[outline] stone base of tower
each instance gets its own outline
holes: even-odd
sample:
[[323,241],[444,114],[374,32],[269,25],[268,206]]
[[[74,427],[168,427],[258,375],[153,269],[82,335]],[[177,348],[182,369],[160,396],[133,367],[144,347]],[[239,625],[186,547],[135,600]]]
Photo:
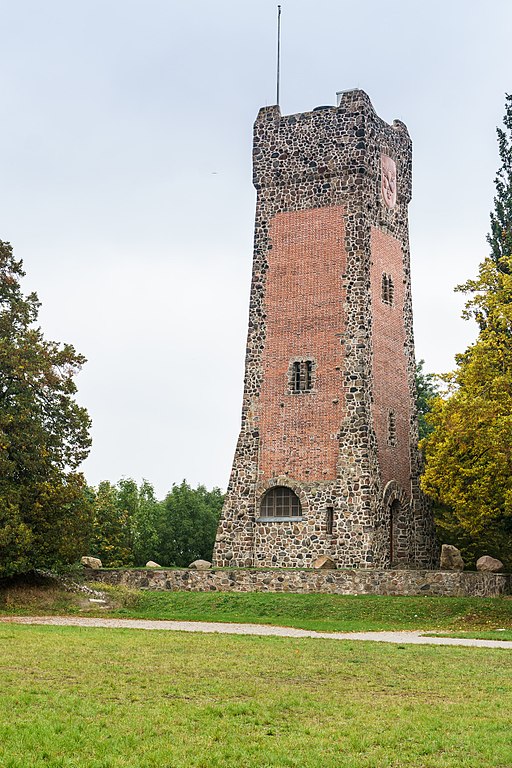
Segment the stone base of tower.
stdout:
[[[311,568],[318,557],[328,555],[340,569],[355,568],[431,568],[437,565],[437,552],[432,514],[427,502],[422,496],[412,503],[397,483],[393,481],[366,506],[360,497],[358,506],[349,502],[347,490],[342,491],[331,483],[309,485],[294,483],[287,478],[276,478],[270,487],[257,492],[256,497],[259,501],[267,490],[288,488],[299,498],[301,514],[289,519],[262,517],[260,503],[240,504],[240,494],[228,494],[221,518],[213,555],[213,567],[248,568]],[[355,483],[355,494],[359,489],[359,484]]]

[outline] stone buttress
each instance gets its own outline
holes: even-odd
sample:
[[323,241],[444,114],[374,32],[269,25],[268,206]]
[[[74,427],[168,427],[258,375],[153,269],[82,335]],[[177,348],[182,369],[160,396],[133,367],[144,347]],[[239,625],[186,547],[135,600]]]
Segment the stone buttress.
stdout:
[[411,198],[412,147],[406,126],[397,120],[390,126],[377,116],[366,93],[356,90],[343,93],[338,107],[324,107],[305,113],[283,117],[278,106],[261,108],[254,126],[253,176],[257,194],[254,250],[241,429],[214,552],[215,566],[309,567],[319,555],[330,555],[339,567],[430,567],[435,554],[432,514],[419,489],[420,457],[418,453],[407,206]]

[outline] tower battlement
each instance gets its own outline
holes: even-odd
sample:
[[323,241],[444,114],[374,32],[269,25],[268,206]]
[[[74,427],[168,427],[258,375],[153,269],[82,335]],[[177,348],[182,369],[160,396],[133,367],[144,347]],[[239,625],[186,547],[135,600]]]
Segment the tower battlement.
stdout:
[[379,118],[363,90],[345,91],[338,107],[325,107],[296,115],[282,116],[278,107],[261,108],[254,126],[253,179],[257,192],[254,250],[241,429],[214,552],[216,565],[309,566],[318,555],[328,554],[341,566],[430,565],[434,551],[432,515],[419,490],[419,461],[417,441],[407,207],[411,197],[412,145],[406,126],[397,120],[391,126]]
[[[405,124],[396,120],[391,126],[378,117],[366,93],[358,90],[344,92],[339,107],[322,107],[308,112],[283,116],[278,106],[265,107],[260,109],[254,125],[253,156],[253,183],[257,190],[267,187],[304,183],[311,181],[327,182],[338,178],[342,183],[342,192],[358,192],[366,183],[363,177],[370,175],[377,184],[379,152],[383,152],[401,158],[396,171],[401,180],[400,193],[405,203],[411,202],[412,144]],[[318,202],[322,203],[328,190],[317,190]],[[354,176],[352,189],[348,185],[349,177]]]

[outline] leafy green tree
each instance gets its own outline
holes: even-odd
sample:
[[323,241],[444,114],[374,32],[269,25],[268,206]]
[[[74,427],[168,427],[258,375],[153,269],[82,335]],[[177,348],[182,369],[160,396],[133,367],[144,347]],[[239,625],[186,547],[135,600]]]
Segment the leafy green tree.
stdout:
[[179,485],[175,485],[163,502],[156,499],[152,485],[144,480],[139,487],[133,479],[121,479],[115,486],[106,481],[101,483],[93,493],[94,521],[90,552],[101,559],[106,567],[143,566],[150,559],[167,566],[185,566],[195,559],[210,559],[223,500],[223,496],[218,487],[209,492],[203,485],[194,490],[184,481]]
[[491,255],[482,262],[477,279],[469,281],[458,289],[471,294],[464,313],[465,318],[475,317],[480,328],[476,342],[457,358],[457,371],[445,377],[449,387],[447,398],[437,398],[427,419],[434,431],[421,443],[426,453],[426,467],[422,482],[423,489],[440,506],[437,521],[443,537],[452,536],[452,543],[460,543],[470,560],[482,553],[494,554],[512,568],[512,238],[512,99],[507,95],[507,113],[505,117],[505,131],[498,130],[501,165],[496,182],[495,210],[491,217]]
[[160,542],[157,561],[163,565],[171,565],[185,567],[196,559],[211,560],[218,522],[223,502],[223,495],[218,487],[209,492],[202,484],[193,490],[184,480],[180,485],[175,485],[162,503],[162,513],[159,536]]
[[9,575],[38,566],[53,566],[76,559],[89,535],[90,509],[83,478],[76,470],[88,454],[90,421],[86,410],[78,405],[74,398],[76,387],[74,379],[85,360],[71,345],[47,341],[37,325],[39,302],[36,293],[25,296],[19,284],[24,275],[21,261],[15,260],[10,244],[0,241],[0,575]]
[[132,531],[133,549],[133,557],[135,565],[143,566],[147,561],[156,559],[159,546],[159,533],[163,511],[163,505],[156,500],[153,486],[144,480],[138,490],[138,496],[137,505],[133,515]]
[[[126,504],[120,503],[120,494],[118,488],[107,481],[102,481],[94,493],[94,506],[93,532],[90,549],[91,554],[101,559],[103,565],[107,567],[120,567],[133,565],[132,532],[132,523],[130,510]],[[126,501],[126,492],[123,500]]]
[[438,395],[439,391],[438,377],[434,374],[424,372],[424,360],[422,359],[416,365],[416,372],[415,376],[416,386],[416,405],[418,417],[418,427],[420,440],[426,437],[432,431],[432,427],[427,423],[426,416],[430,411],[433,399]]

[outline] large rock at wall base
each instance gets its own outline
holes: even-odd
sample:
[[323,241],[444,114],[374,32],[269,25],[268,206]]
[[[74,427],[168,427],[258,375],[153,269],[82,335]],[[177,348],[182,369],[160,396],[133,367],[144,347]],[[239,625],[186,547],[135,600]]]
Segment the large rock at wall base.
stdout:
[[312,567],[315,569],[336,569],[336,564],[333,559],[326,555],[324,555],[319,557],[313,562]]
[[212,564],[211,562],[204,560],[199,559],[194,561],[189,565],[189,569],[194,569],[203,571],[211,568]]
[[441,549],[440,566],[441,570],[458,571],[464,571],[464,563],[460,551],[455,546],[451,545],[443,544]]
[[102,567],[101,559],[89,556],[85,556],[81,558],[81,564],[92,569],[101,569]]
[[145,567],[148,568],[161,568],[161,566],[159,564],[151,560],[147,562]]
[[487,555],[484,555],[477,560],[476,567],[478,571],[497,573],[504,571],[504,564],[500,560]]

